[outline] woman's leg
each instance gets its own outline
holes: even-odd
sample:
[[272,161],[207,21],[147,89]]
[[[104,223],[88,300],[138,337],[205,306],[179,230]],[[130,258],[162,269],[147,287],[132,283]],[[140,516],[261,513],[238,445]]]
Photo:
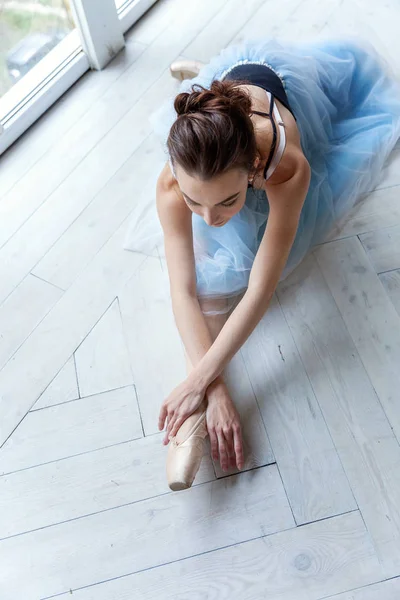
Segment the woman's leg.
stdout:
[[[224,299],[206,300],[198,299],[203,312],[209,330],[213,341],[215,340],[223,327],[228,317],[228,301]],[[178,432],[176,438],[178,442],[184,439],[187,433],[189,432],[201,413],[205,412],[207,404],[206,398],[202,404],[182,425]],[[188,356],[185,354],[187,371],[189,373],[193,367]],[[217,312],[221,314],[212,314],[208,315],[207,312]]]
[[[176,436],[176,439],[178,443],[182,442],[187,436],[196,421],[198,421],[200,415],[205,412],[207,405],[207,399],[205,399],[197,410],[192,415],[191,414],[181,426]],[[228,314],[224,313],[225,314],[209,315],[205,315],[205,319],[213,341],[215,340],[227,320]],[[220,301],[199,301],[203,311],[220,310],[226,306],[226,300]],[[185,354],[187,371],[189,373],[193,367],[188,356]]]
[[[225,324],[230,312],[229,305],[229,301],[226,299],[214,299],[210,300],[206,299],[198,299],[206,322],[213,341],[216,339]],[[186,364],[188,373],[193,369],[189,359],[186,354]],[[214,312],[218,314],[206,314]]]
[[[206,398],[197,410],[187,418],[178,431],[174,439],[170,443],[167,461],[167,477],[170,488],[174,491],[185,489],[191,486],[194,478],[200,466],[204,450],[204,441],[207,436],[207,432],[205,420],[205,414],[207,406]],[[229,312],[223,312],[228,309],[227,300],[219,300],[217,301],[200,301],[203,312],[221,312],[221,314],[211,315],[204,314],[213,341],[217,337],[227,319]],[[187,372],[193,368],[191,363],[186,354]]]

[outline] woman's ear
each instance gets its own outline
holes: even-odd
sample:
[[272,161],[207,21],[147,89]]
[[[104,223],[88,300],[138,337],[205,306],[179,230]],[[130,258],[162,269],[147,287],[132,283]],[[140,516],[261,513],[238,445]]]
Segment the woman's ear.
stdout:
[[249,177],[249,183],[253,184],[255,175],[260,163],[260,157],[258,153],[253,163],[253,167]]

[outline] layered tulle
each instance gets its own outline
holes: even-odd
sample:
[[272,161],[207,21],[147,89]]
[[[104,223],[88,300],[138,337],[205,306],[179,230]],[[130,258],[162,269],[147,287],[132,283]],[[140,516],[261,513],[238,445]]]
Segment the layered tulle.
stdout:
[[[195,79],[183,82],[179,91],[188,91],[195,82],[209,88],[211,80],[220,78],[226,69],[244,60],[266,62],[282,77],[291,108],[296,117],[304,153],[311,167],[311,182],[302,212],[296,238],[284,272],[283,277],[296,267],[313,245],[322,241],[336,223],[341,220],[360,198],[377,185],[384,164],[400,136],[400,86],[387,65],[369,44],[340,39],[303,44],[292,44],[271,40],[248,41],[239,45],[228,47],[206,65]],[[192,217],[198,294],[202,297],[233,297],[247,287],[250,272],[268,217],[268,201],[264,192],[249,189],[244,208],[221,228],[209,227],[197,214]],[[161,230],[153,206],[139,208],[126,241],[126,248],[150,254],[155,246],[162,244]],[[175,116],[172,97],[152,118],[154,129],[165,143]]]

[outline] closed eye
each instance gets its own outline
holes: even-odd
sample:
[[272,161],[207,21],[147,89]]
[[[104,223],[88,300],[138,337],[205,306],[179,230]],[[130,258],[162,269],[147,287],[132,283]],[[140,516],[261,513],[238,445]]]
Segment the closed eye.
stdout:
[[226,207],[230,207],[234,205],[236,203],[237,199],[233,199],[235,200],[228,202],[230,203],[225,203],[225,202],[221,204],[222,206]]
[[193,206],[199,206],[201,205],[197,203],[188,198],[185,194],[184,196],[187,203]]
[[[237,200],[238,195],[239,197],[239,191],[238,193],[230,197],[224,201],[216,205],[217,206],[230,207],[234,205]],[[187,203],[192,206],[200,206],[202,205],[198,203],[189,198],[183,191],[182,193]]]

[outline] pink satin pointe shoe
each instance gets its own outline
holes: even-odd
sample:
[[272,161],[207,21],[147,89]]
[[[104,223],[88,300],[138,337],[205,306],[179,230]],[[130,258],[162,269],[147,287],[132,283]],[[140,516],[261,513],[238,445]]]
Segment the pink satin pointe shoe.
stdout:
[[166,468],[168,485],[172,491],[179,491],[191,487],[200,466],[205,450],[205,440],[207,436],[206,419],[206,414],[204,406],[202,406],[189,417],[181,426],[176,436],[171,441],[168,449],[167,462]]
[[170,67],[170,71],[172,76],[180,81],[187,79],[191,79],[197,76],[202,66],[202,63],[194,60],[182,59],[183,60],[178,60],[172,63]]

